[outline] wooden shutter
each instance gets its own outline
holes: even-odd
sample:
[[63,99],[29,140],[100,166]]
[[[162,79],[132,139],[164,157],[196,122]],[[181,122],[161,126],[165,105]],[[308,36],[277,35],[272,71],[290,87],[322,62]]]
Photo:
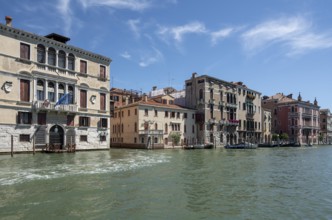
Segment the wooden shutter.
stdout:
[[105,79],[106,77],[106,70],[105,66],[100,66],[100,77],[101,79]]
[[30,92],[30,81],[28,80],[22,80],[21,78],[20,83],[20,100],[23,101],[29,102]]
[[100,110],[106,110],[105,105],[105,97],[106,99],[105,94],[100,94]]
[[87,73],[87,62],[82,60],[80,62],[80,72],[83,73]]
[[83,90],[80,90],[80,107],[83,108],[87,108],[87,91]]
[[41,125],[46,125],[46,113],[38,113],[38,124]]
[[30,57],[30,46],[26,44],[21,43],[20,46],[20,58],[24,59],[28,59],[29,61]]

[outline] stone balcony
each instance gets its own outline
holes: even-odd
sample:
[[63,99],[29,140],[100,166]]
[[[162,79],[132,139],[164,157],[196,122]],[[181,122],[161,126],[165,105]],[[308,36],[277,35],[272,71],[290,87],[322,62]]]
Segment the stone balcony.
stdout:
[[139,130],[139,135],[162,135],[164,134],[163,130]]
[[39,110],[57,111],[68,112],[74,112],[74,113],[78,112],[78,106],[75,104],[73,104],[59,105],[55,107],[55,103],[47,103],[44,101],[35,101],[33,104],[34,109]]

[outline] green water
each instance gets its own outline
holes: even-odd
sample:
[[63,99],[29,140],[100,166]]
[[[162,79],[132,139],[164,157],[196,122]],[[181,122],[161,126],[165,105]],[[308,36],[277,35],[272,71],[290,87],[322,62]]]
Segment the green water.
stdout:
[[205,150],[130,150],[116,149],[108,151],[86,152],[78,152],[74,154],[58,154],[14,155],[14,159],[7,155],[0,156],[0,219],[332,219],[332,146],[321,146],[317,147],[285,148],[246,150],[227,150],[223,149]]

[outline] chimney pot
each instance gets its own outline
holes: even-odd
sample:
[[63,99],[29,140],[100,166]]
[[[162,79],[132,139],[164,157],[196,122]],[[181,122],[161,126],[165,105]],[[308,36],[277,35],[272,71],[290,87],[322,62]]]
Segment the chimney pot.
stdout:
[[5,16],[6,24],[6,26],[12,27],[12,17],[8,16]]

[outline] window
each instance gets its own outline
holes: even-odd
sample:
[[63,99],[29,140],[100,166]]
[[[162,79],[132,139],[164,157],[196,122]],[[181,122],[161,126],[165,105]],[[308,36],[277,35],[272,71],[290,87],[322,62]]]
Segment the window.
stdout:
[[19,141],[22,142],[30,142],[30,135],[28,134],[20,134],[19,137]]
[[187,113],[184,113],[183,116],[183,118],[187,118]]
[[154,139],[154,143],[157,144],[158,142],[158,138],[156,136]]
[[37,121],[38,125],[46,125],[46,113],[44,112],[39,112],[37,116]]
[[88,140],[88,136],[86,135],[80,135],[80,142],[87,142]]
[[61,68],[66,68],[66,55],[64,51],[60,50],[58,54],[58,66]]
[[192,125],[192,133],[195,133],[195,127],[196,126]]
[[144,137],[141,138],[141,143],[144,144]]
[[74,70],[75,68],[75,58],[73,54],[69,54],[68,57],[68,69],[70,70]]
[[137,109],[135,109],[135,115],[137,115]]
[[83,116],[79,117],[79,126],[84,127],[89,127],[90,125],[90,118],[88,117],[81,117]]
[[154,110],[155,116],[156,118],[158,115],[158,111],[156,110]]
[[134,131],[136,134],[137,130],[137,123],[135,121],[134,127]]
[[165,124],[165,132],[167,135],[168,131],[168,126],[166,122]]
[[86,74],[87,72],[87,62],[82,60],[80,60],[80,73],[82,73]]
[[158,130],[158,125],[159,124],[155,123],[155,130]]
[[106,135],[100,135],[100,142],[102,142],[106,141]]
[[80,90],[80,107],[83,108],[87,108],[87,91],[85,90]]
[[100,121],[100,127],[103,128],[107,128],[108,126],[108,122],[107,118],[101,118]]
[[37,62],[41,63],[45,63],[46,51],[45,47],[43,45],[39,44],[37,47]]
[[203,93],[203,89],[200,89],[199,92],[199,100],[205,99],[204,98]]
[[171,112],[171,118],[175,118],[175,112]]
[[29,80],[25,80],[21,79],[20,82],[20,100],[22,101],[29,102],[30,98],[30,82]]
[[102,93],[100,95],[100,110],[105,111],[106,109],[106,94]]
[[195,114],[192,114],[192,119],[195,119]]
[[177,118],[180,118],[180,112],[177,112]]
[[128,110],[128,116],[130,116],[130,110]]
[[41,101],[44,100],[44,82],[42,80],[38,80],[37,83],[37,100]]
[[53,82],[49,82],[48,85],[48,98],[50,102],[55,102],[55,89],[54,84]]
[[106,67],[104,66],[100,66],[100,79],[101,79],[105,80],[106,78]]
[[169,104],[174,104],[174,101],[173,100],[169,100]]
[[30,60],[30,45],[22,43],[20,45],[20,58]]
[[55,49],[51,48],[49,48],[48,51],[48,64],[54,66],[56,65],[56,53]]
[[68,86],[68,94],[69,92],[68,98],[68,102],[69,104],[73,104],[74,98],[73,100],[74,96],[74,90],[73,86]]
[[135,136],[134,141],[134,143],[137,143],[137,138]]
[[168,111],[165,111],[165,117],[168,117]]
[[75,116],[73,115],[67,115],[67,126],[74,126],[74,120]]
[[58,100],[62,97],[64,96],[64,85],[63,84],[59,84],[58,87]]
[[148,116],[148,109],[145,109],[145,116]]
[[32,120],[32,113],[30,112],[18,112],[18,124],[31,124]]

